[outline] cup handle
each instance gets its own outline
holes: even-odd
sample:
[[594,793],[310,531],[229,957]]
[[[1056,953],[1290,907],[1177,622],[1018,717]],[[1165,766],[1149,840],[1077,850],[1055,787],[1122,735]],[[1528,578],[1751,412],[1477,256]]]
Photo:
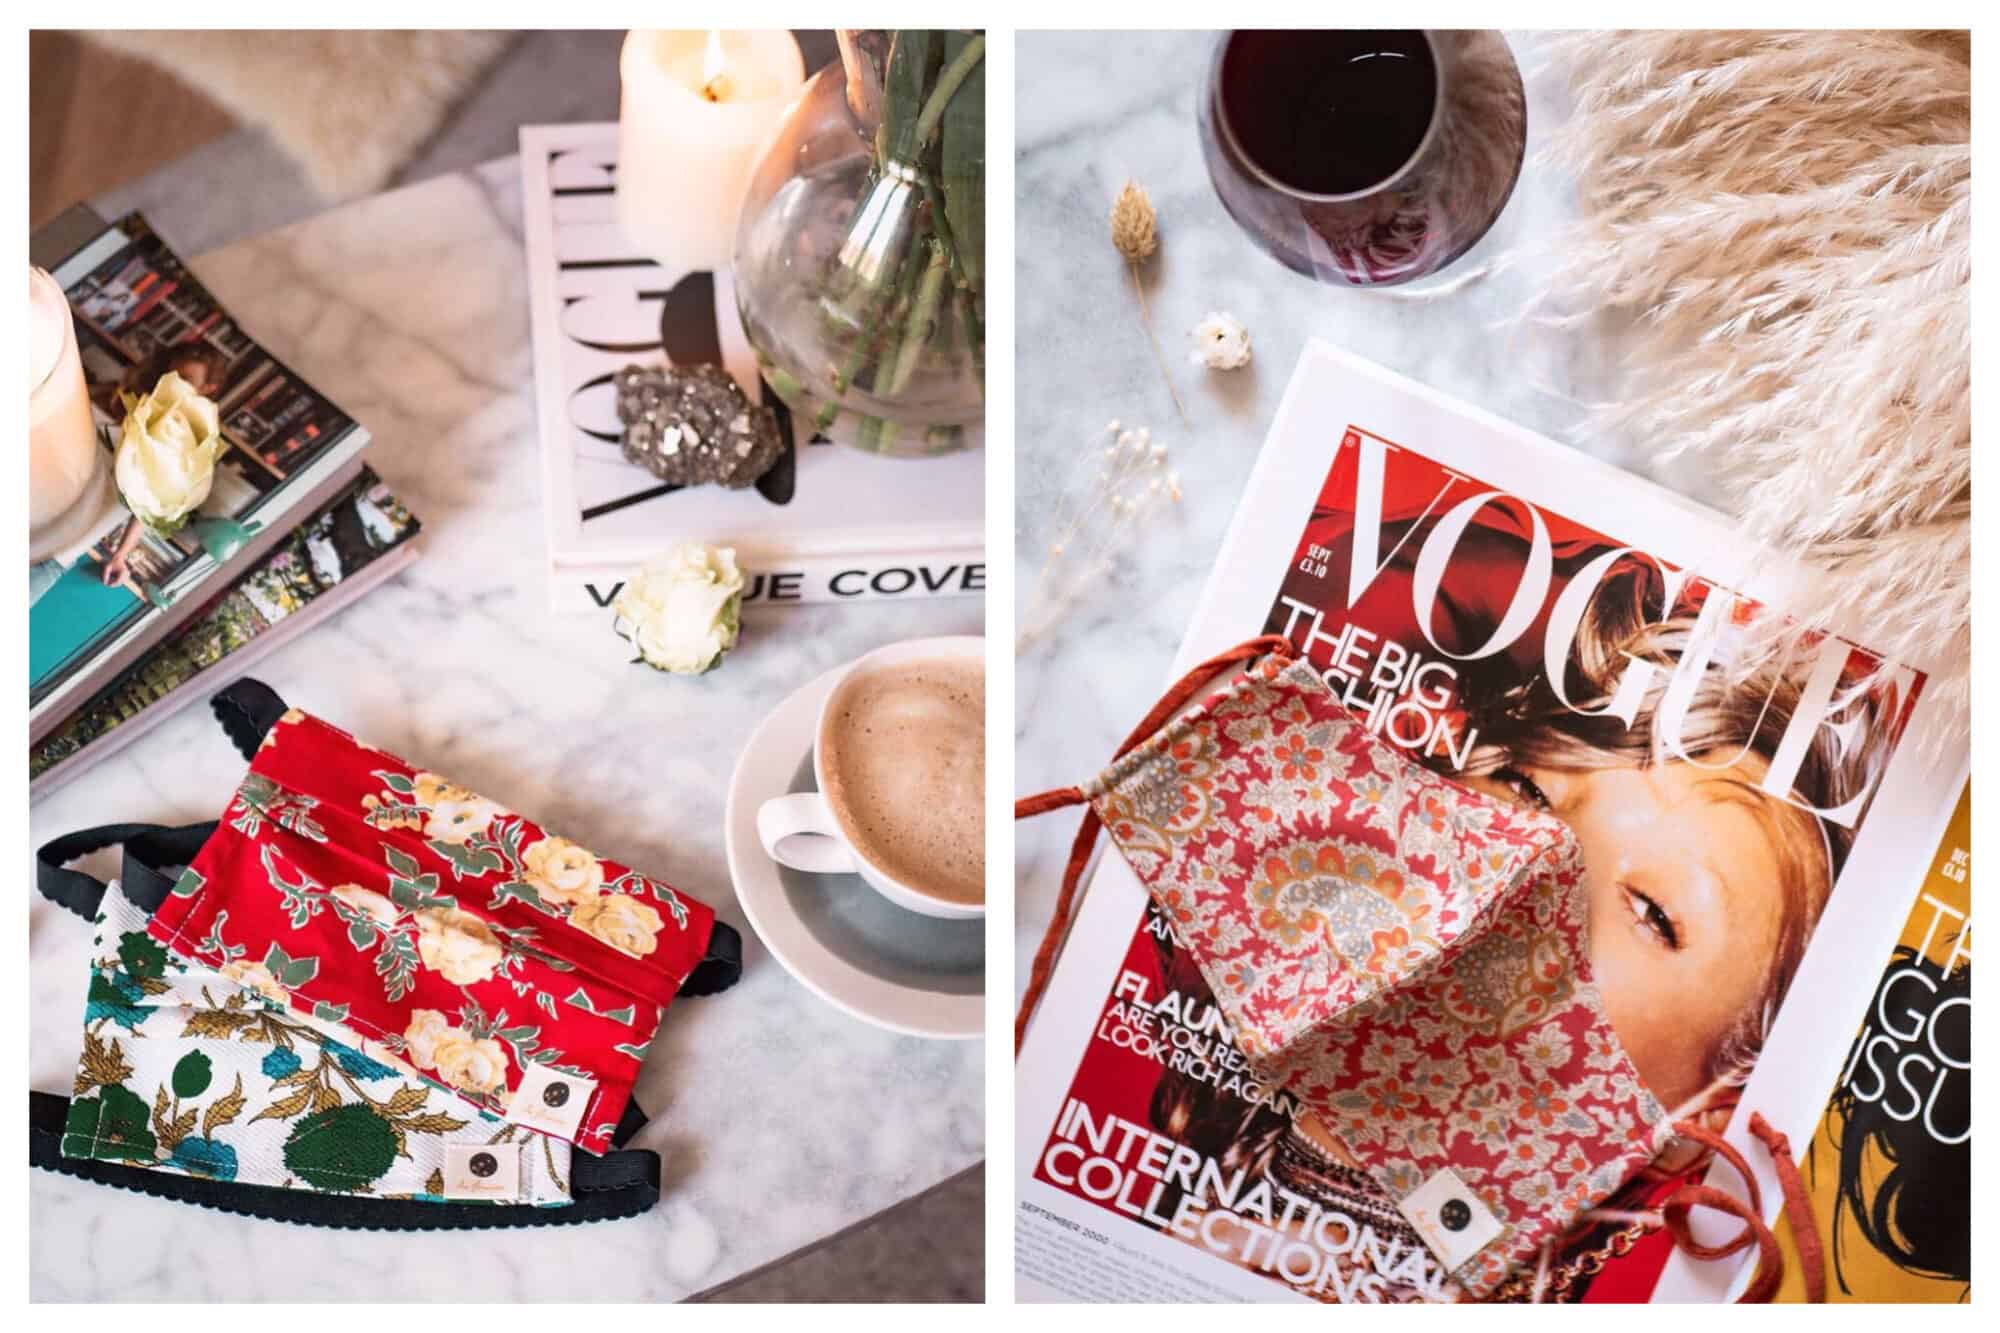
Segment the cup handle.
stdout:
[[760,840],[767,855],[787,867],[812,873],[833,874],[856,873],[857,865],[826,802],[818,792],[804,792],[768,799],[758,810],[756,822]]

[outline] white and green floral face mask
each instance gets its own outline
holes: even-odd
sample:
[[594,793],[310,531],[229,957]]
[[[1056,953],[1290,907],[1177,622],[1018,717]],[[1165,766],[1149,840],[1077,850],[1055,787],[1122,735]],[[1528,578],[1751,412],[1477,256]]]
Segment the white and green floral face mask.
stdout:
[[185,964],[146,934],[146,914],[113,883],[105,895],[94,941],[82,1054],[61,1143],[63,1156],[113,1161],[215,1180],[426,1201],[455,1199],[559,1206],[569,1204],[571,1146],[482,1112],[426,1083],[394,1056],[332,1025],[300,1016],[219,972]]
[[[307,1015],[265,997],[254,980],[184,962],[147,934],[148,901],[163,895],[170,878],[134,850],[174,848],[174,861],[190,854],[204,830],[144,830],[130,826],[78,835],[42,849],[41,886],[46,895],[93,919],[94,932],[81,1052],[71,1100],[31,1093],[31,1163],[144,1192],[278,1220],[326,1225],[402,1229],[514,1226],[604,1219],[641,1213],[658,1198],[658,1159],[648,1151],[578,1154],[571,1144],[474,1108],[328,1015]],[[63,859],[115,841],[126,841],[127,888],[59,868]]]

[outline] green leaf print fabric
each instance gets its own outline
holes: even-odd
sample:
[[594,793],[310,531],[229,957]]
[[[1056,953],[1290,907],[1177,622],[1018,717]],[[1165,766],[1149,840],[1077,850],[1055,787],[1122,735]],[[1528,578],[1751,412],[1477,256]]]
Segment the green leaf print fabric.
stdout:
[[96,920],[81,1056],[60,1146],[63,1157],[92,1158],[220,1181],[314,1191],[440,1202],[447,1199],[448,1149],[518,1156],[518,1193],[488,1201],[556,1206],[570,1204],[571,1144],[505,1122],[428,1083],[393,1054],[339,1026],[337,1012],[310,1017],[289,1008],[283,991],[255,969],[211,970],[175,959],[146,933],[147,913],[111,884]]

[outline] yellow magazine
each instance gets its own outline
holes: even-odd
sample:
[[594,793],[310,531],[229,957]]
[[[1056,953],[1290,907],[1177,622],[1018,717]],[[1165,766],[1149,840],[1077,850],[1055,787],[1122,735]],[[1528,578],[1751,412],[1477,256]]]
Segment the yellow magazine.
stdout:
[[[1969,1301],[1970,1019],[1970,786],[1963,792],[1891,958],[1878,982],[1823,1119],[1802,1164],[1827,1259],[1827,1299],[1831,1302],[1960,1302]],[[1804,1290],[1788,1220],[1776,1228],[1786,1255],[1786,1275],[1776,1300],[1801,1302]]]

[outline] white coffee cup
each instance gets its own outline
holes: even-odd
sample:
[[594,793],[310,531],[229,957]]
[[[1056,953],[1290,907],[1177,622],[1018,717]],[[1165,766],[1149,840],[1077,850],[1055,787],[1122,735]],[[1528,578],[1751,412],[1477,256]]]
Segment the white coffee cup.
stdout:
[[954,902],[927,893],[883,870],[854,847],[821,793],[829,786],[822,764],[829,718],[847,683],[859,672],[918,661],[960,657],[984,665],[984,639],[977,636],[954,636],[904,641],[869,653],[849,664],[823,701],[815,724],[813,762],[817,790],[767,799],[757,812],[756,826],[765,853],[783,865],[809,873],[854,874],[891,901],[914,912],[941,918],[982,918],[985,905]]

